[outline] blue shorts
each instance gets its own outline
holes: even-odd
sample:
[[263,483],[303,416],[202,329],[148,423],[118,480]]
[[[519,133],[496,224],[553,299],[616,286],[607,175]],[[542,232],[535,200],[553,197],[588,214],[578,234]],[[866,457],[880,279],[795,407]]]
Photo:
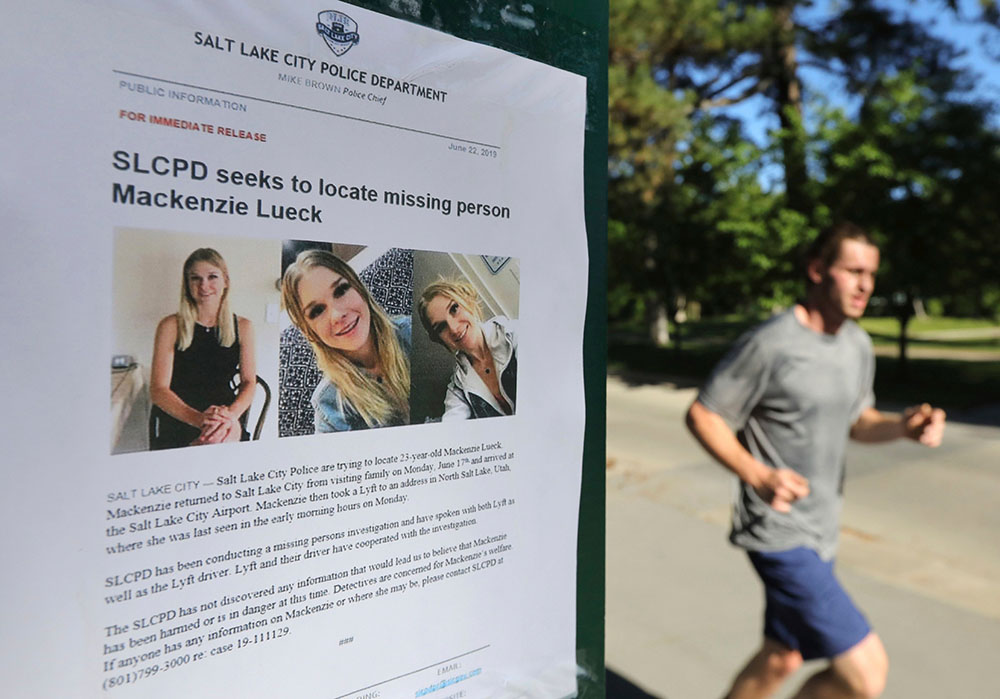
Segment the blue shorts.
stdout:
[[833,574],[833,561],[823,561],[815,551],[802,547],[780,552],[748,552],[752,563],[765,586],[766,602],[764,636],[800,652],[805,659],[832,658],[850,649],[866,637],[871,629],[866,619],[853,603]]

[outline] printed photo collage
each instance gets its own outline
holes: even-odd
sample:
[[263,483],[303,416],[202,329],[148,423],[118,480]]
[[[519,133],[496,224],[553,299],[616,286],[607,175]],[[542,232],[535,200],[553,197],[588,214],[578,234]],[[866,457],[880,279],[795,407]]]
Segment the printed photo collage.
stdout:
[[520,264],[516,258],[368,246],[354,243],[304,240],[270,240],[121,229],[115,231],[113,302],[112,413],[111,450],[114,454],[468,419],[510,416],[516,412],[519,285]]

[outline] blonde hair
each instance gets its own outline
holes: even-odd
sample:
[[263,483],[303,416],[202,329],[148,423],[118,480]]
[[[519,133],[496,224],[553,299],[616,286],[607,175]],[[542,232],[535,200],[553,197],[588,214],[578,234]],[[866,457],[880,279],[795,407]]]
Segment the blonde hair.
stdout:
[[229,293],[230,281],[227,266],[222,256],[213,248],[199,248],[190,254],[183,265],[179,311],[177,315],[178,332],[176,348],[181,351],[186,350],[192,343],[197,315],[197,305],[195,299],[191,296],[188,277],[193,266],[199,262],[205,262],[218,268],[223,274],[226,286],[223,292],[216,319],[217,338],[221,347],[230,347],[236,342],[236,329],[229,303]]
[[477,321],[482,322],[483,318],[479,293],[474,286],[465,280],[441,278],[425,287],[418,302],[418,311],[421,322],[429,337],[434,342],[443,344],[438,333],[433,329],[432,324],[427,314],[427,308],[430,302],[437,296],[442,296],[452,299],[472,314]]
[[[318,366],[329,381],[337,387],[345,400],[349,402],[369,427],[386,424],[395,419],[409,422],[410,361],[396,334],[394,325],[388,315],[372,297],[368,289],[349,265],[332,253],[321,250],[308,250],[300,253],[285,272],[282,282],[282,296],[283,304],[293,322],[303,333],[312,345]],[[371,330],[378,364],[382,372],[381,383],[337,350],[327,346],[310,326],[304,314],[298,288],[299,283],[306,273],[319,266],[328,269],[344,278],[362,297],[370,310]]]

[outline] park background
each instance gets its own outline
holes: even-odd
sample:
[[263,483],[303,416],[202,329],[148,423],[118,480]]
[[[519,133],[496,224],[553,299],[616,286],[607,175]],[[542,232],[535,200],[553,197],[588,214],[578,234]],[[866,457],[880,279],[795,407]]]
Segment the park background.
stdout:
[[850,448],[839,572],[888,645],[892,665],[886,697],[996,696],[991,660],[1000,657],[1000,515],[1000,329],[1000,7],[995,0],[765,0],[611,0],[609,36],[609,293],[607,654],[608,696],[717,697],[760,640],[761,590],[744,558],[725,543],[732,478],[709,460],[686,434],[681,419],[698,386],[738,333],[794,302],[802,290],[798,262],[802,249],[822,227],[845,218],[870,230],[882,249],[882,266],[863,326],[876,342],[878,406],[889,411],[922,400],[946,407],[950,422],[944,447],[931,451],[908,444]]

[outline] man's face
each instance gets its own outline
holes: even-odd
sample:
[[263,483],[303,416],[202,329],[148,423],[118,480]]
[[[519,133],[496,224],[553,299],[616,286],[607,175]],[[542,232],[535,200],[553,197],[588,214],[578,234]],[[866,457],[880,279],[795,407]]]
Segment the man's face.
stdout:
[[822,303],[827,311],[842,318],[858,319],[863,315],[874,288],[874,281],[880,258],[878,248],[859,240],[847,239],[841,241],[839,255],[830,267],[824,269],[821,261],[814,261],[809,268],[809,275],[813,282],[820,285]]

